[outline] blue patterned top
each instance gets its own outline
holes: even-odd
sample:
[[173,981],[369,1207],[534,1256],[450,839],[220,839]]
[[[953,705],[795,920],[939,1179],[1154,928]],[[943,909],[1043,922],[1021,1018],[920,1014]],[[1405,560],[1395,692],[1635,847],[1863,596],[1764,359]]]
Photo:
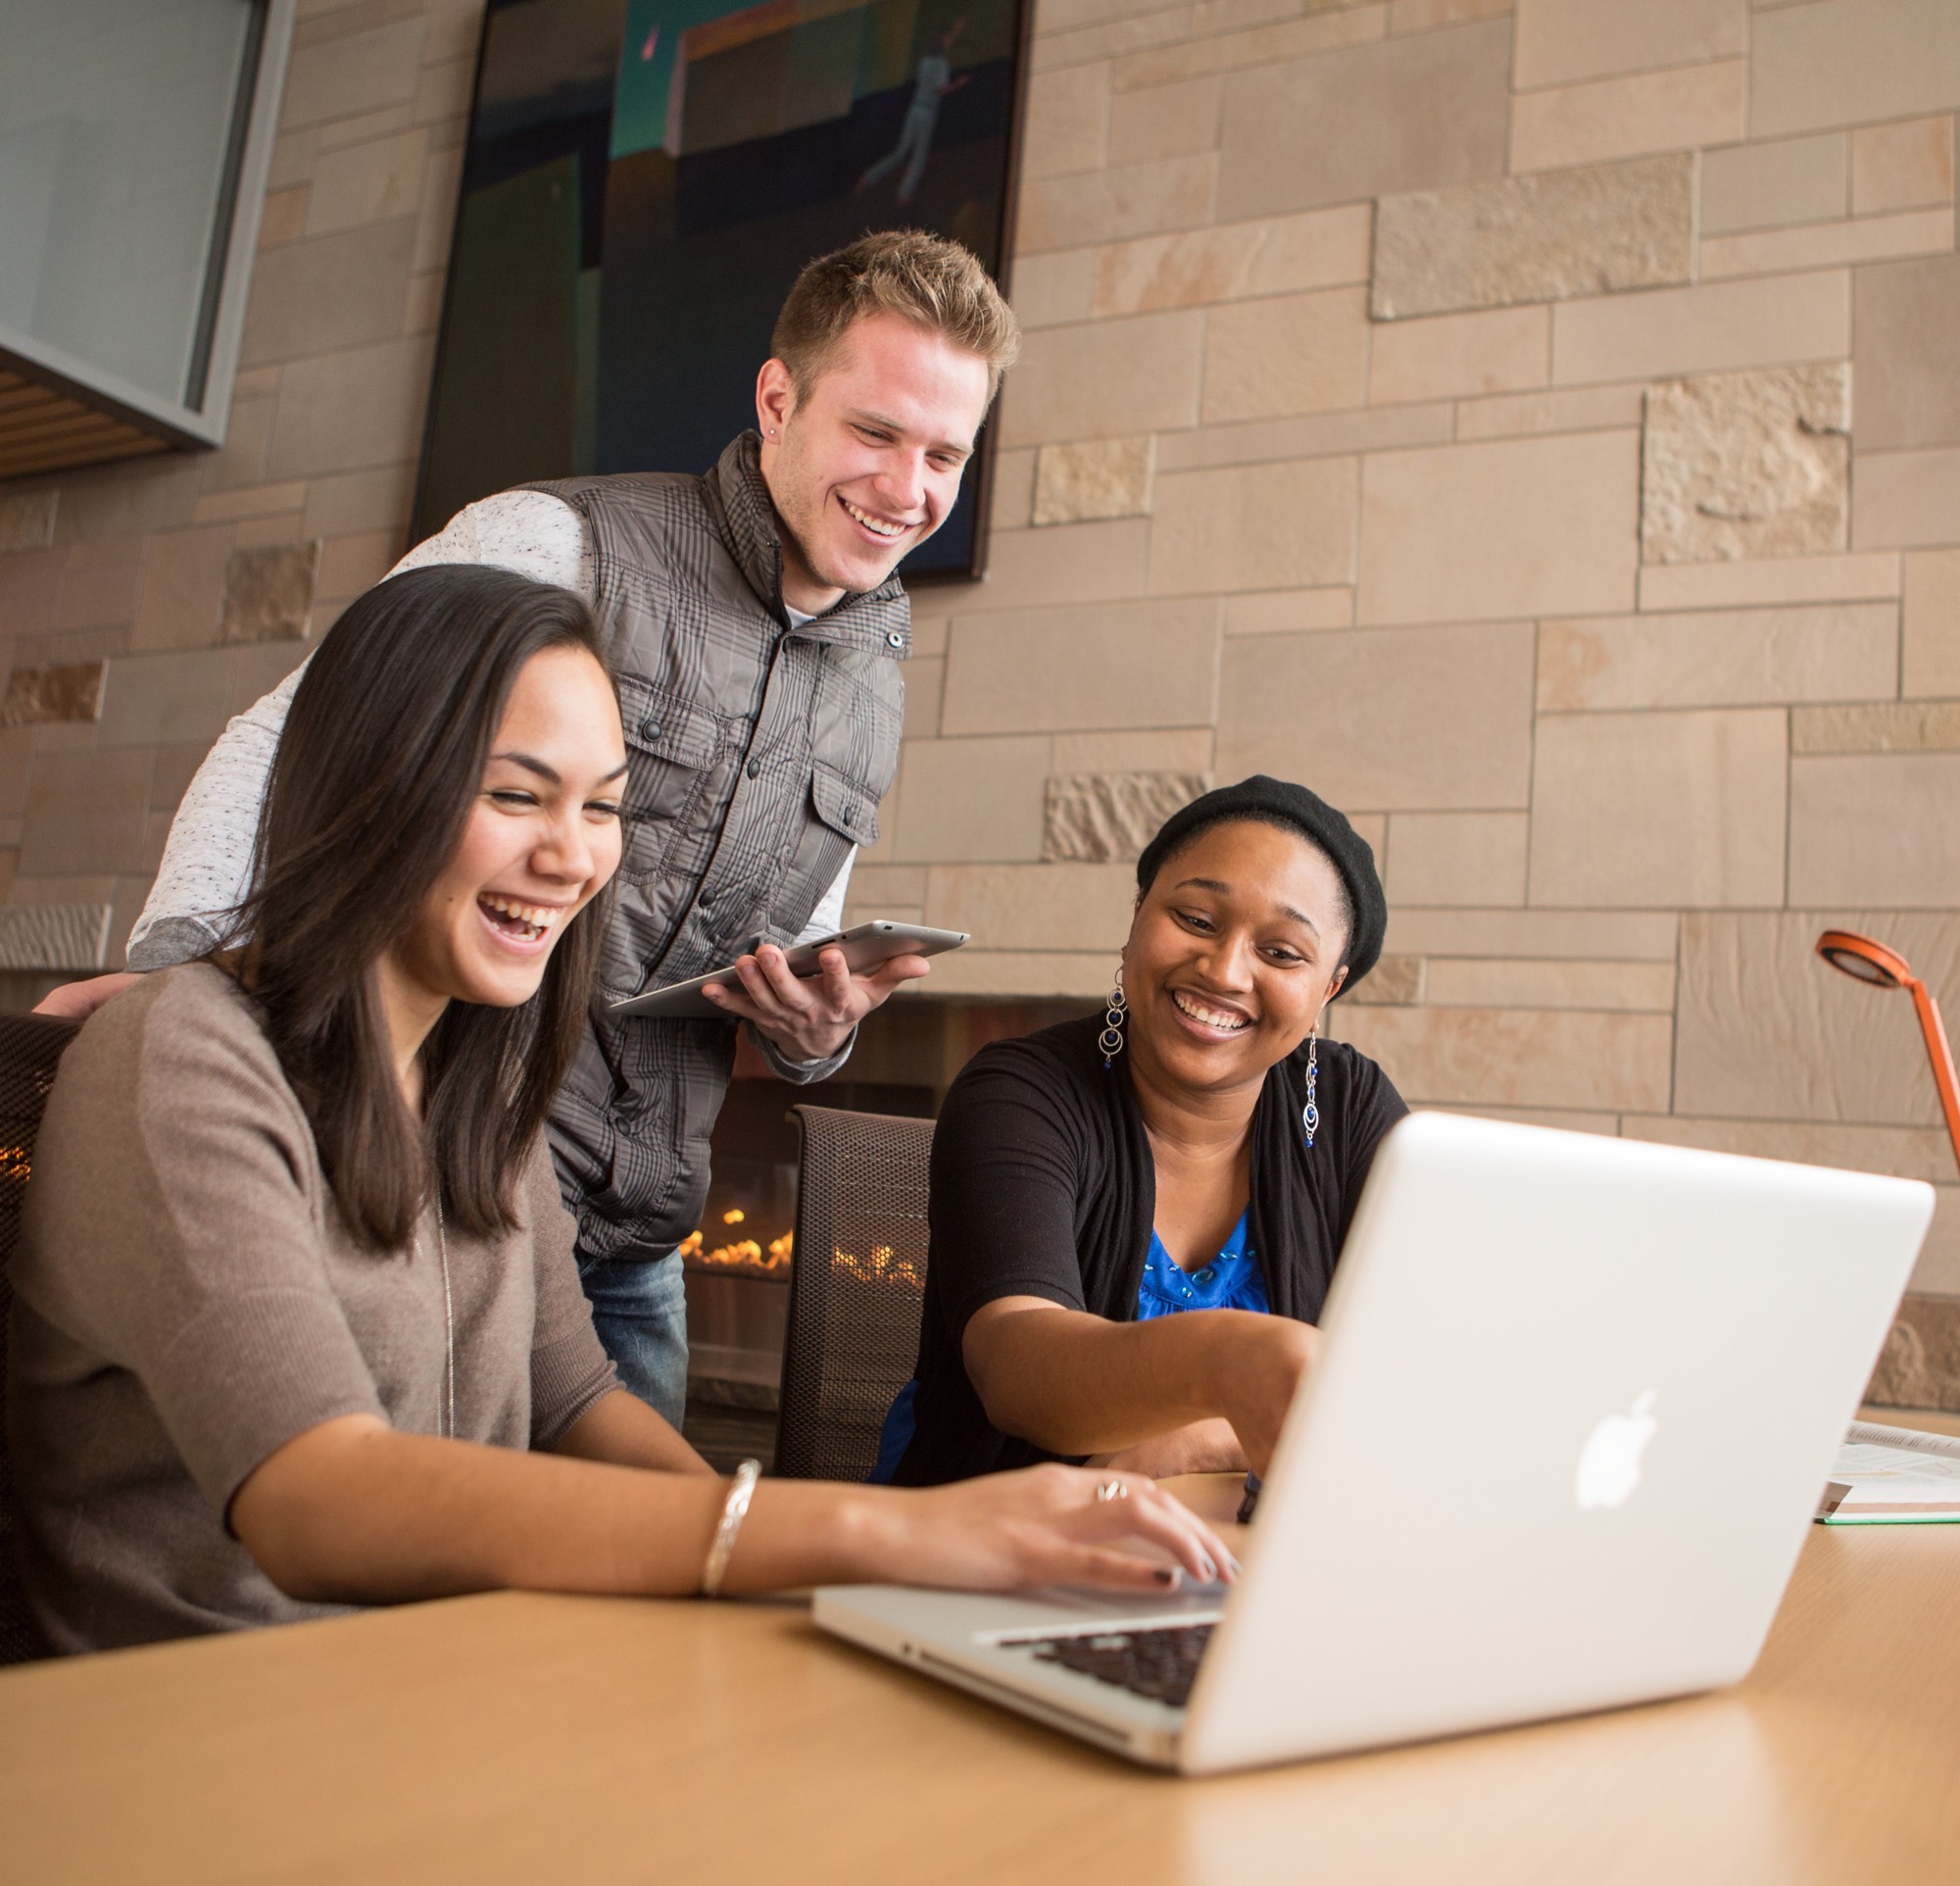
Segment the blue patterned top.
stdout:
[[1247,1215],[1243,1213],[1212,1264],[1187,1273],[1176,1265],[1153,1228],[1139,1294],[1136,1316],[1139,1321],[1191,1310],[1238,1309],[1265,1314],[1270,1309],[1265,1280],[1254,1251],[1249,1247]]

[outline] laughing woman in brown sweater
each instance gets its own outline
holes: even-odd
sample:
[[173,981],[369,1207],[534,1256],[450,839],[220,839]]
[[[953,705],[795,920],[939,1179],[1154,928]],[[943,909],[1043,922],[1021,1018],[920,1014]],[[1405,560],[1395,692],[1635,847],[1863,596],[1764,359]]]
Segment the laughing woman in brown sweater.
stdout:
[[585,607],[572,595],[491,570],[444,567],[395,577],[350,607],[312,662],[279,750],[240,948],[147,978],[100,1010],[68,1052],[44,1120],[16,1272],[8,1412],[27,1587],[53,1645],[74,1651],[316,1616],[334,1609],[505,1586],[660,1595],[871,1579],[1000,1587],[1056,1581],[1146,1587],[1177,1572],[1113,1549],[1130,1533],[1201,1577],[1226,1558],[1215,1536],[1141,1476],[1121,1475],[1128,1499],[1096,1498],[1109,1474],[1052,1468],[926,1493],[778,1482],[723,1482],[656,1413],[619,1388],[588,1318],[542,1132],[552,1094],[577,1043],[603,927],[593,907],[618,864],[626,762],[618,715]]

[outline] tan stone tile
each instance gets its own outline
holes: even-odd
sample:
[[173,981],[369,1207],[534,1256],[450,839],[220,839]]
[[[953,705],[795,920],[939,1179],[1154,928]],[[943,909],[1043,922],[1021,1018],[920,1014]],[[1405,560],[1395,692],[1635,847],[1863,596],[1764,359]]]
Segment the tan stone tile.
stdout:
[[900,905],[923,909],[926,897],[927,869],[921,866],[870,866],[860,864],[854,866],[849,884],[849,896],[852,903],[862,905],[875,916],[889,906]]
[[940,739],[908,741],[904,750],[896,817],[883,857],[891,863],[966,862],[1038,859],[1041,845],[1043,790],[1049,769],[1049,743],[1045,736],[995,739]]
[[1227,600],[1224,633],[1228,636],[1268,634],[1351,627],[1353,620],[1353,588],[1342,586],[1238,595]]
[[[262,700],[313,652],[306,641],[287,640],[241,646],[234,651],[236,664],[227,715],[235,715]],[[331,607],[317,611],[313,626],[317,637],[326,633],[337,611]]]
[[1826,1121],[1936,1129],[1941,1116],[1912,1006],[1903,992],[1881,992],[1833,970],[1814,954],[1815,939],[1826,926],[1847,928],[1880,937],[1904,954],[1949,1011],[1960,999],[1960,915],[1833,906],[1819,910],[1689,914],[1683,918],[1674,1111],[1686,1117]]
[[1624,612],[1634,603],[1638,514],[1638,434],[1614,432],[1505,440],[1371,456],[1363,464],[1358,619],[1363,624],[1508,619],[1561,613]]
[[320,138],[318,129],[282,131],[275,140],[268,181],[269,190],[283,190],[305,182],[309,179],[319,150]]
[[1585,1010],[1627,1013],[1673,1014],[1675,972],[1673,964],[1541,960],[1503,961],[1440,959],[1430,964],[1425,996],[1431,1004],[1443,1007]]
[[427,8],[428,32],[424,45],[424,60],[439,62],[471,58],[476,54],[483,22],[483,10],[476,0],[434,0]]
[[1846,215],[1849,152],[1846,138],[1839,132],[1803,138],[1780,140],[1704,152],[1701,162],[1701,233],[1706,236],[1830,221]]
[[1091,772],[1132,770],[1155,770],[1204,773],[1211,768],[1215,729],[1209,725],[1119,731],[1056,732],[1054,742],[1053,769],[1057,772]]
[[1540,628],[1538,705],[1549,713],[1654,707],[1740,706],[1809,701],[1883,700],[1894,694],[1897,670],[1898,621],[1896,605],[1886,602],[1775,610],[1679,614],[1582,620],[1546,620]]
[[1035,331],[1025,337],[1024,353],[1005,385],[1000,417],[1002,444],[1010,446],[1170,430],[1197,422],[1203,351],[1203,316],[1193,311]]
[[1017,227],[1017,242],[1028,251],[1066,248],[1096,241],[1189,227],[1205,223],[1211,212],[1218,163],[1217,154],[1208,152],[1143,164],[1031,181],[1023,188]]
[[59,488],[50,486],[45,488],[22,488],[0,497],[0,557],[49,550],[54,546],[56,520],[59,508]]
[[1549,372],[1549,310],[1543,307],[1510,308],[1381,324],[1372,337],[1368,397],[1373,405],[1491,394],[1544,385]]
[[1786,715],[1772,709],[1540,717],[1537,730],[1532,794],[1531,897],[1534,904],[1687,907],[1779,904],[1783,902],[1787,751]]
[[1338,1016],[1352,1006],[1416,1006],[1424,1000],[1426,963],[1420,958],[1384,955],[1362,980],[1344,985],[1340,1005],[1327,1019],[1326,1031],[1330,1038],[1339,1038]]
[[393,25],[295,50],[289,64],[280,128],[287,131],[415,99],[426,30],[426,21],[415,17]]
[[61,628],[105,627],[132,623],[137,615],[139,586],[144,567],[138,562],[121,559],[79,564],[72,556],[61,588],[55,624]]
[[474,79],[474,58],[463,58],[425,66],[419,74],[413,106],[415,123],[434,127],[447,122],[465,120],[469,109]]
[[198,741],[188,744],[159,749],[152,777],[150,805],[152,811],[173,812],[210,750],[208,741]]
[[1675,913],[1597,910],[1496,910],[1410,908],[1397,904],[1391,908],[1388,948],[1428,957],[1591,959],[1674,962],[1681,920]]
[[1413,1103],[1656,1111],[1667,1104],[1672,1024],[1670,1017],[1542,1010],[1370,1007],[1343,1014],[1343,1032],[1355,1047],[1381,1064],[1404,1098]]
[[1868,705],[1837,705],[1796,709],[1791,716],[1791,751],[1793,756],[1946,751],[1960,751],[1960,701],[1889,701]]
[[948,735],[1185,725],[1212,715],[1221,608],[1216,600],[1164,603],[1123,603],[956,618],[950,642],[943,725]]
[[1392,812],[1453,808],[1524,808],[1529,795],[1532,632],[1528,623],[1469,627],[1339,631],[1232,640],[1225,644],[1216,761],[1217,775],[1230,780],[1256,771],[1302,780],[1335,805]]
[[[1960,443],[1960,257],[1949,253],[1936,259],[1900,262],[1859,270],[1854,290],[1855,372],[1857,390],[1855,439],[1859,453]],[[1953,233],[1951,215],[1936,211],[1918,216],[1941,225],[1949,251]]]
[[240,358],[249,364],[285,361],[388,338],[401,332],[416,226],[413,219],[403,218],[288,245],[261,256],[256,269]]
[[1389,197],[1378,205],[1372,309],[1379,321],[1598,294],[1690,280],[1694,261],[1694,159],[1681,154]]
[[1787,605],[1894,597],[1900,594],[1900,564],[1895,554],[1879,553],[1784,558],[1694,566],[1647,566],[1640,573],[1640,606],[1642,612]]
[[1523,813],[1396,813],[1389,821],[1385,885],[1393,903],[1426,907],[1521,905],[1525,902],[1528,819]]
[[263,250],[294,241],[305,232],[308,211],[309,187],[303,185],[294,188],[269,193],[264,202],[259,226],[259,247]]
[[1045,35],[1073,31],[1142,15],[1154,14],[1165,11],[1165,0],[1044,0],[1040,13],[1038,30]]
[[1105,161],[1110,102],[1108,62],[1104,61],[1035,73],[1029,80],[1022,149],[1023,175],[1031,181],[1101,167]]
[[1751,131],[1758,136],[1867,124],[1950,109],[1960,94],[1960,13],[1946,0],[1822,0],[1817,4],[1758,14],[1753,22]]
[[1453,430],[1453,409],[1446,403],[1422,405],[1208,426],[1159,436],[1157,455],[1158,472],[1198,470],[1215,466],[1263,464],[1306,458],[1337,457],[1449,441]]
[[1513,100],[1509,162],[1514,173],[1559,169],[1654,152],[1686,149],[1740,140],[1747,128],[1748,64],[1743,59],[1524,93]]
[[1392,35],[1422,31],[1508,15],[1513,11],[1514,0],[1392,0],[1390,29]]
[[[452,150],[431,149],[426,166],[412,269],[417,273],[446,268],[450,257],[455,217],[459,206],[464,152],[460,147]],[[439,142],[438,133],[427,130],[432,144]]]
[[17,658],[8,673],[4,700],[0,702],[0,726],[10,727],[48,723],[93,723],[98,718],[105,668],[102,660],[25,666]]
[[933,960],[932,995],[946,997],[1075,998],[1087,1008],[1107,993],[1121,937],[1101,950],[1081,953],[1050,951],[994,951],[971,946]]
[[[1890,1377],[1905,1391],[1884,1398],[1895,1407],[1923,1406],[1931,1392],[1949,1408],[1960,1402],[1960,1370],[1954,1338],[1960,1331],[1960,1305],[1951,1301],[1960,1295],[1960,1188],[1949,1184],[1936,1187],[1935,1216],[1910,1277],[1899,1320],[1918,1337],[1918,1357],[1926,1359],[1924,1366],[1907,1373],[1917,1360],[1910,1351],[1899,1357],[1888,1340],[1886,1362],[1896,1372]],[[1945,1340],[1932,1357],[1927,1355],[1937,1340],[1928,1323],[1944,1333]],[[1885,1371],[1875,1371],[1875,1383]]]
[[1229,300],[1250,293],[1275,293],[1367,279],[1366,211],[1350,206],[1343,211],[1230,224],[1104,246],[1096,252],[1095,314],[1108,316]]
[[1960,696],[1960,551],[1928,551],[1905,557],[1901,673],[1901,692],[1907,696]]
[[1847,532],[1850,408],[1849,371],[1842,363],[1831,363],[1676,380],[1648,389],[1642,442],[1642,556],[1644,563],[1691,563],[1822,552],[1843,548]]
[[352,535],[370,530],[389,529],[406,533],[413,502],[416,469],[411,462],[358,472],[315,478],[306,485],[304,534],[325,538]]
[[0,635],[17,636],[42,632],[52,627],[57,620],[66,556],[62,551],[50,550],[37,553],[23,553],[0,559]]
[[427,130],[418,128],[390,137],[323,153],[315,166],[306,215],[306,233],[316,237],[366,223],[412,216],[419,212],[428,154]]
[[1201,419],[1208,424],[1358,408],[1367,402],[1369,329],[1365,290],[1358,287],[1244,302],[1214,309],[1207,318]]
[[[199,493],[208,487],[203,474],[210,458],[184,454],[72,473],[64,480],[56,529],[56,543],[106,543],[133,536],[181,527],[189,522]],[[126,557],[126,546],[113,554]]]
[[1290,18],[1203,36],[1183,38],[1178,43],[1116,58],[1112,80],[1116,91],[1155,86],[1205,74],[1221,74],[1299,60],[1345,47],[1365,45],[1385,37],[1388,9],[1386,5],[1362,5],[1303,18]]
[[1851,208],[1859,216],[1951,203],[1955,194],[1954,121],[1949,114],[1889,124],[1870,126],[1858,130],[1851,137]]
[[272,478],[282,480],[317,473],[340,473],[394,465],[416,457],[426,404],[432,345],[419,337],[297,362],[285,372],[267,470]]
[[1148,58],[1154,49],[1179,45],[1195,28],[1196,6],[1179,6],[1155,10],[1146,15],[1104,23],[1069,31],[1037,33],[1031,51],[1031,68],[1036,74],[1101,60],[1113,60],[1119,70],[1139,57]]
[[1699,273],[1703,280],[1950,253],[1953,246],[1953,217],[1949,210],[1922,211],[1717,238],[1701,243]]
[[1034,488],[1038,451],[1025,448],[998,453],[995,458],[990,502],[990,527],[996,530],[1025,528],[1032,522]]
[[225,724],[235,658],[229,649],[121,658],[108,665],[97,743],[104,749],[213,742]]
[[1497,20],[1235,73],[1226,83],[1217,208],[1220,218],[1234,219],[1348,202],[1391,192],[1440,187],[1501,174],[1508,104],[1509,23]]
[[1561,304],[1553,312],[1553,382],[1560,385],[1618,379],[1639,379],[1847,357],[1850,350],[1849,274],[1831,272],[1743,280]]
[[946,663],[942,658],[923,658],[915,656],[905,667],[904,732],[905,739],[913,741],[937,737],[941,730],[940,718]]
[[1155,595],[1319,586],[1352,580],[1357,475],[1353,460],[1332,459],[1159,474],[1150,546],[1149,588]]
[[238,490],[212,494],[198,500],[192,521],[197,524],[220,523],[295,512],[307,503],[308,485],[303,481],[290,481],[282,484],[246,487]]
[[990,563],[984,586],[958,592],[950,600],[950,613],[961,619],[971,614],[1075,603],[1097,603],[1145,594],[1151,524],[1143,520],[1119,520],[1045,528],[995,532],[991,538]]
[[1879,453],[1858,451],[1853,490],[1852,542],[1859,549],[1936,547],[1960,542],[1960,449],[1944,447],[1931,450]]
[[414,98],[401,103],[326,123],[319,129],[319,153],[324,153],[397,134],[414,126],[416,122]]
[[1114,97],[1109,114],[1107,161],[1113,166],[1152,161],[1215,149],[1218,141],[1222,93],[1221,82],[1214,74],[1143,90],[1127,91]]
[[323,600],[349,600],[384,577],[407,549],[404,532],[391,529],[354,534],[325,541],[319,553],[318,571],[318,593]]
[[1127,936],[1136,891],[1134,869],[1126,863],[1004,866],[934,866],[929,875],[927,908],[931,924],[969,931],[977,944],[989,950],[1104,951],[1103,975],[1115,968],[1115,955]]
[[[24,876],[57,877],[140,869],[146,833],[152,756],[147,750],[89,751],[36,752],[31,766],[20,867]],[[15,902],[26,902],[19,879],[11,889]],[[72,901],[62,896],[45,901]]]
[[1791,901],[1816,906],[1860,904],[1878,907],[1952,908],[1960,905],[1960,752],[1938,752],[1799,758],[1790,763],[1789,880]]
[[1625,1137],[1739,1155],[1916,1178],[1927,1182],[1945,1181],[1952,1173],[1953,1155],[1944,1130],[1816,1121],[1630,1115],[1621,1123]]
[[1052,772],[1046,784],[1043,862],[1102,862],[1137,859],[1172,815],[1201,795],[1210,784],[1208,773],[1158,769],[1062,771]]
[[1151,506],[1154,455],[1154,438],[1147,436],[1044,446],[1039,451],[1030,515],[1033,523],[1040,526],[1149,514]]
[[1088,321],[1092,315],[1097,252],[1093,247],[1017,257],[1013,263],[1010,300],[1023,330]]
[[1748,48],[1748,0],[1646,0],[1630,6],[1620,0],[1517,0],[1514,82],[1521,90],[1657,68],[1685,66],[1745,53]]
[[1637,385],[1605,386],[1506,395],[1464,401],[1457,406],[1455,437],[1461,441],[1574,432],[1619,429],[1642,424],[1644,395]]
[[288,513],[240,521],[235,527],[234,541],[237,548],[243,549],[272,544],[290,544],[298,541],[304,533],[303,513],[296,510]]
[[276,415],[276,397],[270,396],[236,400],[231,408],[224,444],[199,466],[205,492],[220,492],[263,484],[267,479],[270,440]]

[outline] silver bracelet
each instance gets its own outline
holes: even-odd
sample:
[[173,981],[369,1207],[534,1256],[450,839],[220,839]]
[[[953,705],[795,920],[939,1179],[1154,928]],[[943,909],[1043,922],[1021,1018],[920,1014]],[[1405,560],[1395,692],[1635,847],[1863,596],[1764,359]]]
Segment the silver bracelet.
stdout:
[[760,1468],[760,1460],[750,1459],[742,1462],[736,1470],[706,1561],[699,1589],[701,1597],[717,1597],[739,1532],[749,1508]]

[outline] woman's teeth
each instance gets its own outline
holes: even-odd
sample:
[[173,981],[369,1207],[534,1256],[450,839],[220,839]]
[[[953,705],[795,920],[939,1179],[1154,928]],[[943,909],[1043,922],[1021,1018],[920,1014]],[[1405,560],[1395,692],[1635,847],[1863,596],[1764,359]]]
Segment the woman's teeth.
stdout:
[[1209,1009],[1181,992],[1172,992],[1172,1000],[1180,1011],[1204,1025],[1221,1031],[1236,1032],[1250,1025],[1248,1017],[1241,1016]]
[[520,940],[531,941],[543,936],[560,920],[564,914],[559,908],[528,903],[499,894],[482,894],[478,900],[479,905],[497,925]]
[[856,521],[878,536],[895,539],[904,535],[909,526],[881,520],[863,511],[845,499],[843,503],[846,510]]

